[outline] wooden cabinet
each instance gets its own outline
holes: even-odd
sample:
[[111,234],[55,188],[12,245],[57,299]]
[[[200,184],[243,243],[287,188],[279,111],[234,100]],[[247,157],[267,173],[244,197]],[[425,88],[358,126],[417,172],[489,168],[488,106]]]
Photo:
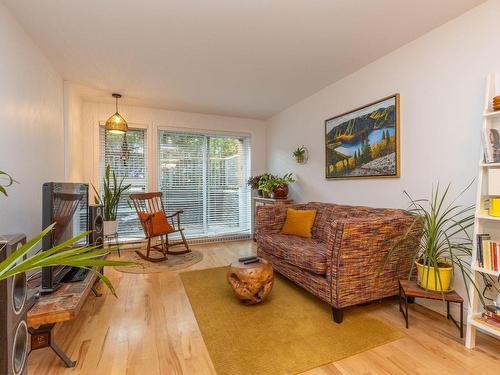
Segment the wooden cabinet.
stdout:
[[283,199],[265,198],[257,196],[253,197],[252,212],[252,228],[253,238],[255,242],[256,215],[256,209],[258,206],[265,205],[289,205],[294,204],[294,200],[290,199]]

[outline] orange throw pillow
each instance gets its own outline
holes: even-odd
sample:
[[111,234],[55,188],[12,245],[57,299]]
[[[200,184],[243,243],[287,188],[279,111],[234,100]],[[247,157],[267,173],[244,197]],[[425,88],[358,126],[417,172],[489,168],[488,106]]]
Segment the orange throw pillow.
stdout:
[[[170,233],[174,231],[173,227],[168,221],[164,212],[163,211],[159,211],[152,214],[153,215],[150,220],[146,220],[152,215],[144,212],[139,213],[139,217],[142,223],[146,222],[146,226],[149,237],[152,237]],[[150,229],[152,225],[152,230]]]
[[292,235],[308,238],[312,238],[311,230],[313,226],[316,215],[317,210],[296,210],[292,208],[288,208],[285,222],[281,231],[281,234]]

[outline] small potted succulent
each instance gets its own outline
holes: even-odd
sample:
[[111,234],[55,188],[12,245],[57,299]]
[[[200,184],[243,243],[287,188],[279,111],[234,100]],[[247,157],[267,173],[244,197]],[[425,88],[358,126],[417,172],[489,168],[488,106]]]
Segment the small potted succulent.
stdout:
[[304,164],[306,161],[306,153],[307,151],[304,145],[300,147],[296,147],[298,148],[293,151],[293,155],[297,163],[302,164]]

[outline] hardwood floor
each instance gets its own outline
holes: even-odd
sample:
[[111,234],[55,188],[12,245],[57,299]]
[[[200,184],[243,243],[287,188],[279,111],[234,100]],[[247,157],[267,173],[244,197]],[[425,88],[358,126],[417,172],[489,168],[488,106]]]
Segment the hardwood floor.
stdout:
[[[55,337],[58,343],[72,358],[78,361],[76,369],[66,369],[60,360],[48,349],[33,352],[29,359],[29,374],[42,375],[83,374],[143,375],[168,374],[216,374],[177,271],[152,274],[128,274],[109,269],[105,271],[116,287],[119,298],[114,298],[104,287],[100,286],[103,296],[99,298],[90,295],[86,304],[76,320],[58,326]],[[360,308],[406,332],[407,337],[307,372],[306,375],[354,374],[500,374],[500,342],[485,335],[478,335],[477,348],[472,351],[467,350],[458,336],[456,328],[442,316],[414,303],[410,308],[410,329],[404,329],[404,321],[398,310],[397,300],[389,300]],[[194,246],[204,252],[204,260],[188,269],[199,269],[227,265],[237,257],[252,254],[256,250],[253,241],[244,241]]]

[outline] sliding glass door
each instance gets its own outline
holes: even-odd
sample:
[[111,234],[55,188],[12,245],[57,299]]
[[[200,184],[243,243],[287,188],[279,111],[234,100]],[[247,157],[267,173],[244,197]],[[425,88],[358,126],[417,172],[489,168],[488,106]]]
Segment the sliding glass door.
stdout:
[[165,208],[169,212],[183,210],[183,224],[189,237],[218,236],[222,235],[250,233],[250,189],[246,183],[250,172],[250,143],[248,137],[225,136],[179,132],[160,130],[158,134],[159,189],[163,192]]

